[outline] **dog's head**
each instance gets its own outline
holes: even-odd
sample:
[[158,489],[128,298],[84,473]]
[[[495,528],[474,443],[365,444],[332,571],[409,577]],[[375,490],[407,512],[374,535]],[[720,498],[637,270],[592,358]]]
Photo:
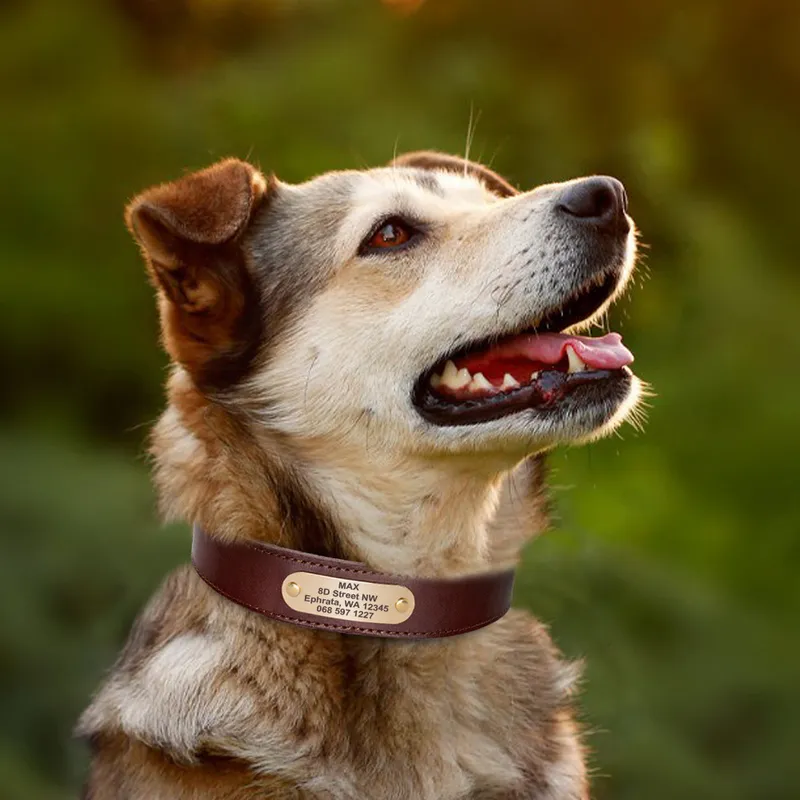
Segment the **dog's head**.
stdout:
[[594,339],[573,333],[601,315],[627,281],[633,265],[636,241],[623,186],[613,178],[595,177],[542,186],[523,194],[485,167],[450,156],[418,152],[380,169],[329,173],[297,186],[267,178],[247,163],[229,160],[141,194],[128,208],[128,223],[141,245],[159,292],[165,343],[171,356],[205,394],[256,415],[260,423],[291,439],[370,447],[424,455],[508,453],[509,462],[558,443],[580,441],[607,431],[622,420],[637,400],[638,382],[627,367],[632,358],[615,333]]

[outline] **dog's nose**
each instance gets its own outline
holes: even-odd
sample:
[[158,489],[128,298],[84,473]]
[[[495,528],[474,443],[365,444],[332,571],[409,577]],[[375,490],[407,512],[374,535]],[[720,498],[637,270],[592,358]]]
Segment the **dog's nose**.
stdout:
[[627,196],[623,184],[615,178],[606,176],[595,176],[577,181],[566,187],[556,199],[556,208],[565,214],[596,226],[601,229],[613,232],[627,232],[629,225],[626,217],[627,207]]

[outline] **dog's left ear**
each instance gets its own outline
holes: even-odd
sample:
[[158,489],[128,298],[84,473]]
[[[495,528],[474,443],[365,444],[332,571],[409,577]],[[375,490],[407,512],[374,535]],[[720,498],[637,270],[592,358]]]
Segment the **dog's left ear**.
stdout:
[[514,187],[504,178],[484,165],[458,157],[433,151],[419,151],[400,156],[391,162],[392,166],[409,167],[437,170],[442,170],[461,174],[465,173],[480,180],[489,190],[501,197],[508,197],[518,194],[518,190]]
[[230,384],[249,364],[259,339],[260,315],[257,293],[240,247],[241,239],[256,211],[271,191],[263,175],[248,163],[229,158],[203,170],[152,188],[135,197],[126,210],[126,223],[141,247],[152,281],[158,290],[164,344],[172,359],[186,368],[201,388],[218,389]]

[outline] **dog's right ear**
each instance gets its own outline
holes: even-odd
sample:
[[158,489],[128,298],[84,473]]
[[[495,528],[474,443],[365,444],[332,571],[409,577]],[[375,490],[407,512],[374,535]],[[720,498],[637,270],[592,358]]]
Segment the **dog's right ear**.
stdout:
[[171,357],[189,371],[201,389],[219,389],[231,384],[247,369],[258,345],[261,325],[258,295],[239,245],[243,234],[256,211],[271,191],[271,187],[260,172],[243,161],[228,159],[199,172],[190,174],[174,182],[153,187],[133,199],[126,211],[126,222],[141,248],[153,283],[157,287],[164,345]]

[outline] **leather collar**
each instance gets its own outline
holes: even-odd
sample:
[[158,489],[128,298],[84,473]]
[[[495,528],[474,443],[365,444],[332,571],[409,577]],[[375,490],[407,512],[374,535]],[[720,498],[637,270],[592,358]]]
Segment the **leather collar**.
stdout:
[[504,616],[510,607],[515,571],[511,569],[447,579],[416,578],[373,571],[362,563],[315,555],[258,542],[224,542],[206,533],[196,524],[193,530],[192,563],[199,576],[217,592],[232,601],[272,619],[305,627],[354,635],[407,639],[440,638],[465,633],[488,625]]

